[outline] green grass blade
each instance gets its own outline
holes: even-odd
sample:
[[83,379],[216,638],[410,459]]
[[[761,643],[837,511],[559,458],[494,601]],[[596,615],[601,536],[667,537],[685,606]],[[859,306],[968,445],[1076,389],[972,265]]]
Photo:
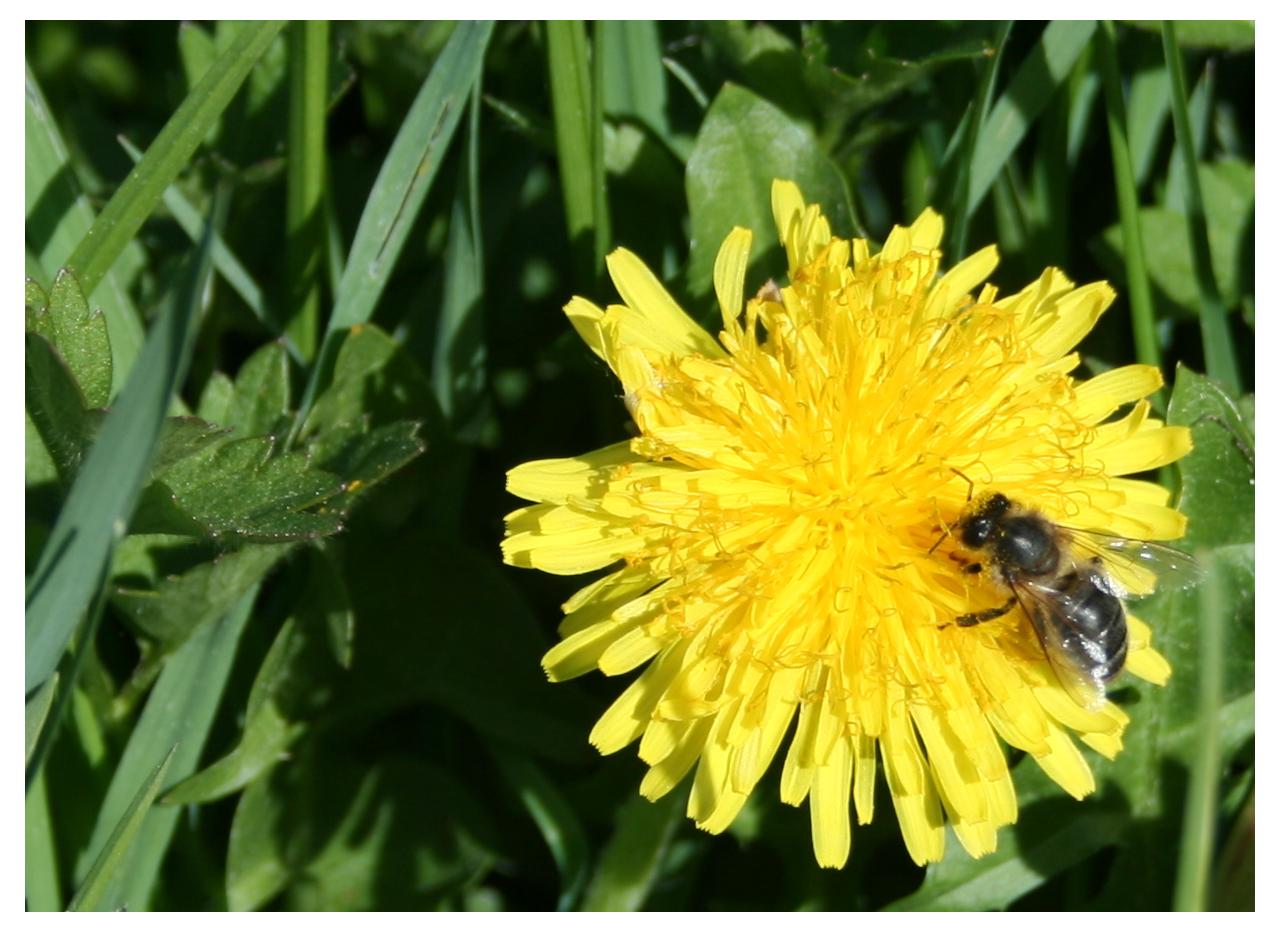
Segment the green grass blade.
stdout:
[[55,673],[51,680],[43,684],[37,692],[26,702],[25,715],[25,765],[30,766],[33,753],[51,709],[59,682],[59,676]]
[[[127,818],[131,796],[140,789],[148,771],[162,755],[180,746],[171,766],[171,778],[182,779],[195,770],[223,694],[239,639],[252,611],[258,589],[255,584],[227,614],[201,630],[167,661],[122,754],[99,812],[86,857],[96,857],[107,844],[120,819]],[[147,909],[153,887],[182,807],[159,805],[152,809],[101,895],[101,905],[111,908]],[[83,878],[88,871],[76,871]]]
[[1000,27],[996,41],[996,50],[982,71],[976,95],[969,105],[967,119],[964,123],[964,136],[954,191],[955,197],[948,215],[952,225],[947,256],[951,264],[965,257],[971,202],[971,171],[977,147],[990,108],[997,75],[1012,24],[1009,20]]
[[283,26],[278,21],[246,25],[189,94],[160,132],[137,167],[114,194],[67,262],[76,273],[86,295],[91,295],[99,282],[160,201],[164,191],[186,165],[212,125],[223,112],[256,62]]
[[[302,362],[298,348],[283,331],[266,303],[264,292],[218,233],[214,232],[211,257],[214,270],[226,281],[268,332],[279,340],[295,361]],[[163,196],[165,205],[184,232],[197,244],[206,225],[202,215],[176,184],[165,188]],[[142,151],[122,135],[118,141],[135,164],[143,157]]]
[[319,334],[322,265],[325,253],[325,225],[323,203],[326,168],[325,132],[328,101],[329,25],[326,21],[293,22],[289,28],[289,108],[286,219],[286,247],[288,334],[307,361],[315,355]]
[[176,743],[145,779],[99,853],[76,894],[69,905],[68,911],[100,910],[110,880],[134,841],[163,782],[167,770],[177,749]]
[[1177,911],[1204,911],[1208,909],[1213,857],[1215,852],[1215,822],[1217,813],[1221,757],[1219,718],[1223,695],[1224,671],[1224,632],[1223,613],[1226,608],[1213,556],[1209,552],[1202,559],[1205,578],[1198,595],[1199,661],[1197,715],[1197,740],[1193,749],[1179,858],[1174,907]]
[[1164,68],[1149,68],[1136,73],[1130,82],[1129,107],[1130,120],[1129,141],[1136,184],[1141,185],[1148,179],[1162,134],[1163,129],[1170,112],[1170,83],[1169,76]]
[[603,259],[608,247],[604,236],[607,228],[602,161],[600,157],[602,129],[599,122],[585,25],[579,21],[560,21],[546,23],[550,84],[561,189],[563,194],[568,234],[580,284],[592,283],[602,271]]
[[[1209,122],[1212,114],[1215,95],[1215,86],[1213,62],[1208,59],[1201,76],[1188,97],[1187,102],[1188,126],[1191,131],[1194,153],[1199,161],[1204,157],[1206,140],[1210,132]],[[1162,202],[1166,207],[1182,213],[1187,211],[1188,201],[1186,165],[1182,155],[1178,132],[1167,169]],[[1171,77],[1167,68],[1163,68],[1167,85],[1167,109],[1169,114],[1171,107]]]
[[1057,21],[1049,24],[1039,40],[989,114],[971,161],[971,178],[968,214],[973,214],[978,209],[1003,167],[1059,86],[1067,79],[1074,64],[1085,49],[1095,29],[1095,21]]
[[1199,316],[1203,341],[1207,374],[1218,381],[1234,396],[1240,392],[1241,382],[1225,311],[1211,261],[1197,156],[1189,118],[1183,69],[1173,25],[1168,22],[1162,26],[1163,43],[1167,67],[1170,73],[1172,114],[1180,156],[1184,162],[1191,254],[1201,305]]
[[51,816],[49,808],[46,775],[40,771],[27,789],[25,807],[25,880],[26,910],[36,912],[51,912],[63,910],[63,903]]
[[582,909],[588,911],[635,911],[641,909],[656,880],[669,842],[680,818],[685,800],[675,791],[654,804],[636,793],[619,810],[614,833],[604,850],[583,902]]
[[26,605],[26,689],[28,693],[50,677],[72,634],[103,584],[114,543],[123,536],[148,470],[168,406],[186,372],[196,332],[194,326],[210,268],[211,224],[184,280],[149,335],[137,362],[137,367],[104,420],[96,442],[85,459],[52,530],[29,583]]
[[559,871],[561,885],[557,909],[562,912],[573,909],[587,879],[589,850],[586,834],[574,810],[551,781],[533,762],[492,746],[489,751],[506,781],[510,785],[542,835]]
[[[51,279],[94,225],[95,215],[87,197],[79,190],[66,145],[29,66],[26,71],[25,143],[26,229],[28,251],[38,259],[42,274],[38,279],[48,288]],[[91,298],[102,306],[111,342],[113,366],[113,394],[120,390],[142,346],[144,338],[143,320],[116,272],[108,272]]]
[[[1128,295],[1137,360],[1141,362],[1160,366],[1160,355],[1155,328],[1155,315],[1138,215],[1138,197],[1128,143],[1126,113],[1116,49],[1115,30],[1111,22],[1105,21],[1096,35],[1096,46],[1104,92],[1107,126],[1109,135],[1120,221],[1123,235],[1123,255],[1127,275]],[[1160,393],[1156,399],[1163,408],[1164,402]]]
[[596,42],[603,75],[598,87],[602,88],[602,99],[607,113],[637,118],[664,140],[670,135],[666,114],[667,94],[658,23],[651,21],[602,20],[596,23]]
[[487,22],[459,22],[430,71],[393,142],[364,207],[320,352],[312,369],[290,436],[295,437],[316,397],[329,380],[339,342],[338,334],[368,320],[395,266],[395,262],[424,201],[456,129],[471,89],[478,79],[493,25]]
[[484,260],[480,207],[479,144],[480,82],[476,81],[469,109],[466,159],[452,200],[447,247],[444,254],[444,285],[435,336],[432,377],[440,408],[463,439],[473,440],[480,429],[475,423],[476,410],[486,389],[485,372],[486,351],[482,309]]

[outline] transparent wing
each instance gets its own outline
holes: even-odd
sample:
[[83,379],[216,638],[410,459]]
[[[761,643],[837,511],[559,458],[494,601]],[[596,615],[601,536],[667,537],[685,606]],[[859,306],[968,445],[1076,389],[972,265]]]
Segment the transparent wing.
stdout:
[[1063,601],[1065,594],[1049,586],[1027,581],[1012,582],[1012,588],[1036,632],[1047,659],[1060,682],[1076,703],[1089,710],[1097,710],[1106,701],[1105,682],[1097,674],[1095,650],[1087,647],[1087,640],[1069,626],[1071,612]]
[[1159,590],[1175,590],[1189,588],[1202,582],[1202,571],[1192,556],[1162,543],[1120,538],[1097,532],[1066,529],[1070,537],[1073,551],[1079,558],[1094,559],[1102,568],[1115,595],[1121,597],[1142,597]]

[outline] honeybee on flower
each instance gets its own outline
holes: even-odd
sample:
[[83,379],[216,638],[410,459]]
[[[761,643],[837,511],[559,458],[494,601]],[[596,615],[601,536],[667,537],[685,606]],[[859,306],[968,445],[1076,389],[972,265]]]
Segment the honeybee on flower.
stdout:
[[[971,481],[1061,526],[1147,543],[1178,539],[1187,525],[1162,486],[1126,477],[1176,461],[1191,449],[1189,430],[1153,419],[1146,397],[1163,383],[1156,367],[1132,364],[1083,381],[1070,376],[1080,359],[1073,350],[1115,298],[1107,283],[1076,286],[1055,268],[1009,297],[986,283],[999,258],[989,246],[940,274],[942,219],[928,209],[911,226],[894,228],[877,255],[864,240],[835,238],[819,206],[805,204],[795,183],[774,182],[773,217],[787,256],[787,282],[750,293],[745,280],[753,233],[737,227],[722,243],[713,273],[722,326],[717,339],[691,320],[637,256],[618,248],[607,263],[623,303],[603,309],[577,296],[564,309],[583,340],[617,374],[639,435],[580,457],[534,461],[509,471],[508,490],[535,503],[507,516],[506,562],[560,574],[607,571],[565,602],[559,641],[541,663],[555,682],[597,669],[607,675],[638,674],[594,726],[589,739],[605,755],[639,740],[643,796],[658,800],[692,772],[688,816],[714,834],[731,824],[794,728],[783,756],[779,797],[793,806],[808,801],[816,860],[840,868],[850,855],[852,810],[861,825],[872,819],[878,760],[911,858],[921,865],[942,857],[946,821],[974,857],[995,850],[998,828],[1016,821],[1017,805],[1003,743],[1028,753],[1065,792],[1082,799],[1095,785],[1077,742],[1114,758],[1128,718],[1114,702],[1066,687],[1035,622],[1007,600],[1007,581],[934,549],[938,534],[970,518]],[[1124,613],[1125,671],[1159,685],[1171,675],[1143,620]],[[972,623],[961,618],[997,608],[1003,612]]]

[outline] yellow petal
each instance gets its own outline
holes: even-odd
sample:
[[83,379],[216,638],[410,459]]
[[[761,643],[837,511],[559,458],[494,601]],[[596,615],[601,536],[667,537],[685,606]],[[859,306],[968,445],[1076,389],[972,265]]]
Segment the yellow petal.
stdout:
[[744,309],[744,284],[752,240],[752,233],[747,229],[735,227],[722,244],[715,261],[713,279],[724,327],[730,331]]
[[726,354],[722,347],[679,306],[642,261],[630,251],[621,248],[612,252],[607,258],[609,273],[630,312],[642,325],[635,325],[636,335],[653,337],[650,349],[686,354],[699,354],[711,357],[721,357]]

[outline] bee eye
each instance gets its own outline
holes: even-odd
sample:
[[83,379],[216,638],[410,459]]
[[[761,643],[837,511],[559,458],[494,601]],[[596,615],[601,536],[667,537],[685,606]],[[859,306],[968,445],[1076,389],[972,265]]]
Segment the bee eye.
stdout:
[[961,533],[961,539],[964,544],[972,548],[982,547],[987,543],[992,534],[993,524],[991,520],[986,518],[977,518],[970,521],[963,529]]

